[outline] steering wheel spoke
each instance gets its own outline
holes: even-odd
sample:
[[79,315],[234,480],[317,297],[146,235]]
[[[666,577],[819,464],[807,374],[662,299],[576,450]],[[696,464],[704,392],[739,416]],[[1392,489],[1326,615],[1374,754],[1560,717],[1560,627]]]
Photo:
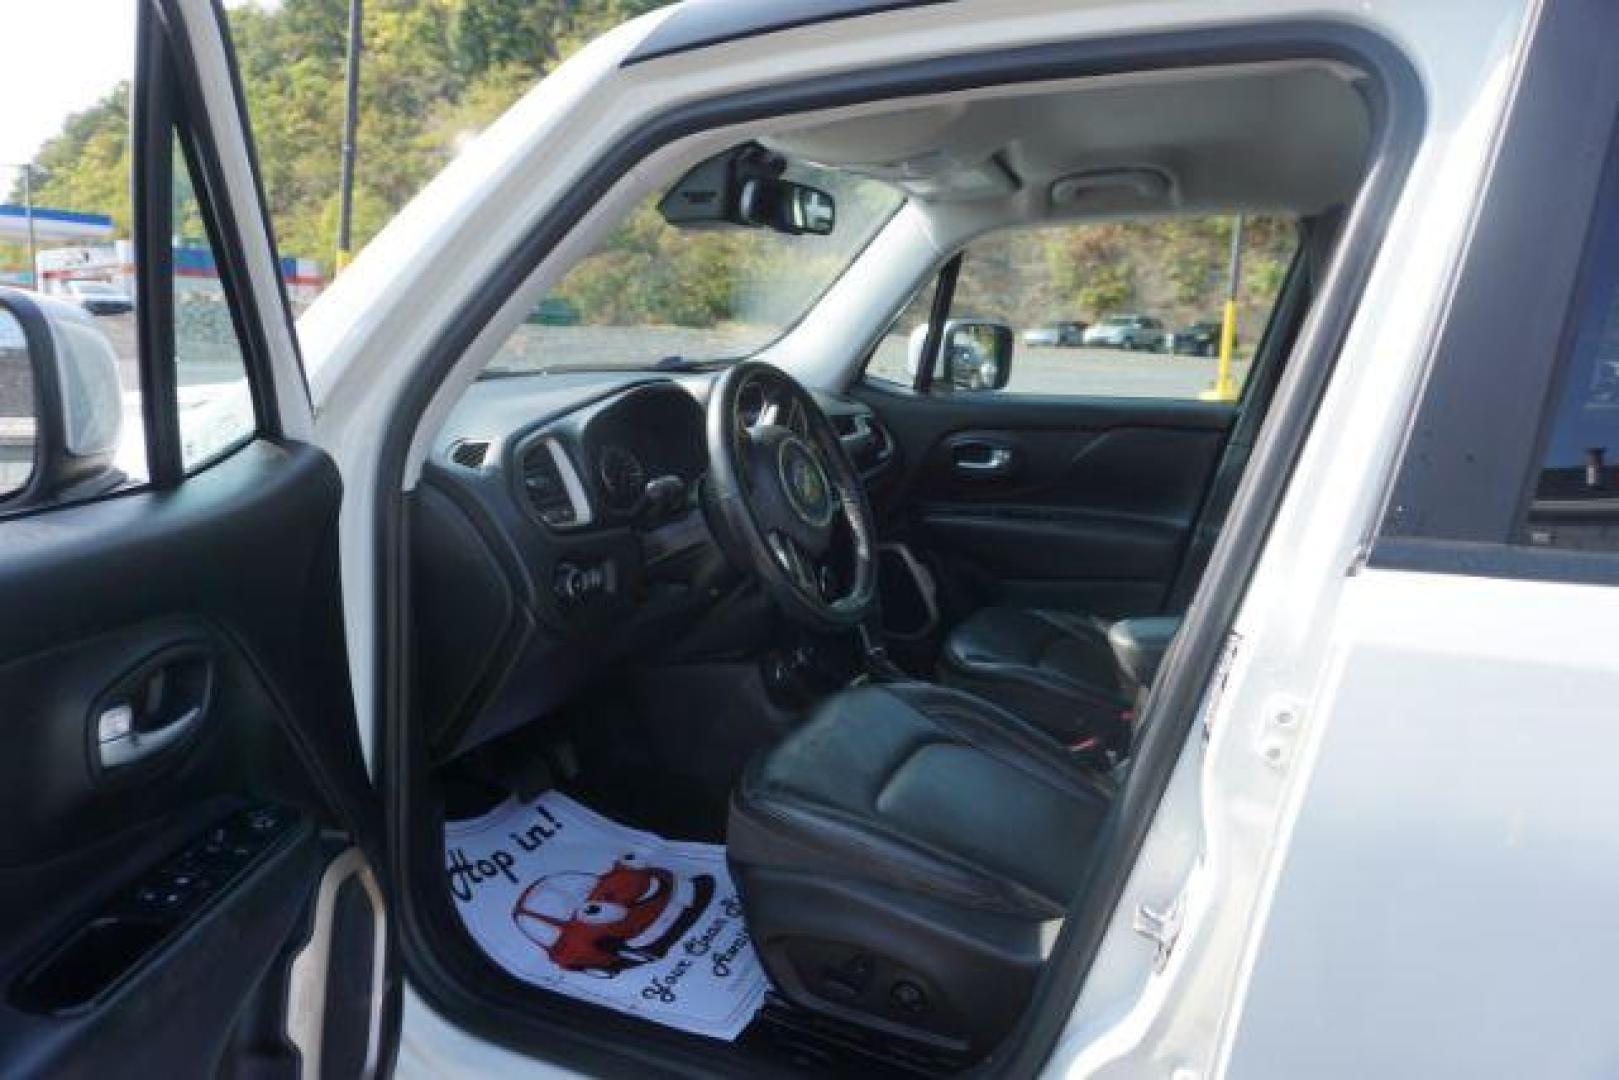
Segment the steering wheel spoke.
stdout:
[[795,585],[811,597],[822,599],[821,580],[821,568],[815,559],[807,553],[799,543],[786,533],[779,530],[772,530],[768,535],[768,543],[777,562],[788,575]]
[[767,398],[758,415],[753,426],[759,427],[780,425],[785,411],[783,405],[780,401]]

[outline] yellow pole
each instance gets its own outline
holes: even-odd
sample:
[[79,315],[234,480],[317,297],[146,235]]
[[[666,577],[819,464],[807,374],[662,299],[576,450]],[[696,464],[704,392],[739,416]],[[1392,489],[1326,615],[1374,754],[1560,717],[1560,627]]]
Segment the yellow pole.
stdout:
[[1239,214],[1234,222],[1228,276],[1227,296],[1224,305],[1215,382],[1213,386],[1199,395],[1201,400],[1216,402],[1235,402],[1240,394],[1233,376],[1232,365],[1235,343],[1237,301],[1241,270],[1241,249],[1244,227],[1244,216]]
[[1223,322],[1219,350],[1217,372],[1214,390],[1217,398],[1222,401],[1233,401],[1238,397],[1231,370],[1234,349],[1237,306],[1235,299],[1229,298],[1224,303]]

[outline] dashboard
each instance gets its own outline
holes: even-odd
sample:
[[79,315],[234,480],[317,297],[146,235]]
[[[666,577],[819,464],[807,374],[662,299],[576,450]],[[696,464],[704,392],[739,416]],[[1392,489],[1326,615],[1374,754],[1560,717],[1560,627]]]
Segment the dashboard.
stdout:
[[[597,372],[489,377],[471,386],[434,441],[412,504],[411,554],[418,699],[428,713],[434,753],[449,757],[552,711],[615,664],[690,649],[740,648],[757,639],[767,612],[732,603],[724,618],[704,619],[747,589],[710,534],[699,500],[706,465],[705,406],[712,375]],[[846,398],[816,395],[868,484],[887,474],[896,446],[866,406]],[[765,405],[743,402],[744,419],[754,420]],[[791,415],[776,422],[802,426],[806,418]]]

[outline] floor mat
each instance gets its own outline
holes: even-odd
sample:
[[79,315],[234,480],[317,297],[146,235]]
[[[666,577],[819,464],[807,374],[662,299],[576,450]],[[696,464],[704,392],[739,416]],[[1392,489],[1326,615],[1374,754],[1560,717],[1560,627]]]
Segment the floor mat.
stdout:
[[478,819],[446,822],[446,868],[458,911],[473,938],[504,970],[533,985],[697,1034],[733,1041],[761,1006],[768,983],[744,927],[740,903],[727,871],[722,845],[674,842],[615,823],[555,791],[530,802],[508,801]]

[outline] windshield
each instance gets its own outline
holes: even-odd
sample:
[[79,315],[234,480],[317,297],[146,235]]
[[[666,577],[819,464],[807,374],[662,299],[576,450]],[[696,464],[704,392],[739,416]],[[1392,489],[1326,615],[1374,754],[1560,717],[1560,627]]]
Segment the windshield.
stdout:
[[662,191],[640,203],[592,253],[576,264],[537,306],[486,367],[488,373],[543,372],[575,369],[672,367],[744,358],[773,343],[805,315],[902,204],[902,197],[886,184],[833,170],[795,162],[784,177],[831,192],[836,201],[837,224],[831,235],[786,235],[762,229],[688,230],[669,226],[656,209]]

